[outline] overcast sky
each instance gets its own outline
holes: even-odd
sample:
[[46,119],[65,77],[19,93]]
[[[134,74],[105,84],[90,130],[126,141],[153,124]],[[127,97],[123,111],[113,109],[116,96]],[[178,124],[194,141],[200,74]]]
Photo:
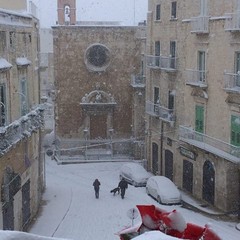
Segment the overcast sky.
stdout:
[[[147,12],[148,0],[76,0],[77,8],[77,21],[120,21],[124,25],[135,25],[139,22],[146,19]],[[41,28],[50,28],[51,26],[56,24],[57,16],[57,0],[31,0],[39,7],[39,16],[41,23]]]

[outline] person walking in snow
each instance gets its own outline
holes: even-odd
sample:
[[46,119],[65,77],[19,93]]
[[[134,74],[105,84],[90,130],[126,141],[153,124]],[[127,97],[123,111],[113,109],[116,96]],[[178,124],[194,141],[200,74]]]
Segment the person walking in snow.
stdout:
[[119,187],[121,191],[121,195],[122,199],[124,198],[126,189],[128,188],[128,184],[125,179],[121,179],[121,180],[118,185],[118,187]]
[[95,196],[98,200],[99,196],[99,191],[101,183],[100,183],[98,179],[95,179],[95,181],[93,183],[95,194]]

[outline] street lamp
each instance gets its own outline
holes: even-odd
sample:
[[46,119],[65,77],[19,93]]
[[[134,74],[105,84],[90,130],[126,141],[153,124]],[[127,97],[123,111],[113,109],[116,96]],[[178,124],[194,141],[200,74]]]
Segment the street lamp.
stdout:
[[111,128],[107,131],[109,131],[110,141],[111,157],[112,159],[113,157],[113,146],[112,141],[113,133],[114,129]]
[[85,159],[87,159],[87,142],[88,134],[89,130],[86,128],[82,131],[84,132],[85,144]]

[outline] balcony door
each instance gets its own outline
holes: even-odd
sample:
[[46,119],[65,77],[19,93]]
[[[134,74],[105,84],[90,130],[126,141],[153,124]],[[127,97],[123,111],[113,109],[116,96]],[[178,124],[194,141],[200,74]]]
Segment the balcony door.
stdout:
[[161,50],[160,45],[160,41],[156,41],[155,44],[155,62],[156,66],[158,66],[159,68],[160,64],[160,57],[159,59]]
[[175,69],[176,67],[176,58],[175,60],[176,56],[176,41],[170,41],[170,68],[171,68]]
[[203,16],[207,16],[207,3],[208,5],[207,1],[209,0],[201,0],[200,3],[200,15]]
[[154,87],[154,113],[158,115],[159,113],[160,96],[160,91],[158,87]]
[[7,113],[7,109],[6,94],[6,85],[4,84],[0,84],[0,127],[3,126],[5,126],[6,122]]
[[195,131],[200,133],[204,133],[204,107],[202,106],[197,105],[195,108]]
[[205,82],[205,77],[206,67],[205,56],[205,52],[203,51],[199,51],[198,54],[198,66],[199,76],[198,80],[201,82]]
[[234,83],[234,86],[236,86],[240,87],[240,52],[236,52],[235,55],[235,73],[237,74],[236,77],[236,83]]
[[236,116],[233,116],[232,114],[231,119],[231,144],[235,146],[240,146],[240,117]]

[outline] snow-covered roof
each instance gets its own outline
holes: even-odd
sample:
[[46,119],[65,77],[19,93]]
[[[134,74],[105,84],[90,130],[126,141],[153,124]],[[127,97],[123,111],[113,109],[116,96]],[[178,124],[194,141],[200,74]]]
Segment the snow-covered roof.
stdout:
[[31,63],[31,61],[24,57],[18,57],[20,58],[16,58],[16,64],[19,66],[23,66],[32,64]]
[[6,59],[2,58],[0,58],[0,69],[10,69],[12,66],[13,65],[9,63]]

